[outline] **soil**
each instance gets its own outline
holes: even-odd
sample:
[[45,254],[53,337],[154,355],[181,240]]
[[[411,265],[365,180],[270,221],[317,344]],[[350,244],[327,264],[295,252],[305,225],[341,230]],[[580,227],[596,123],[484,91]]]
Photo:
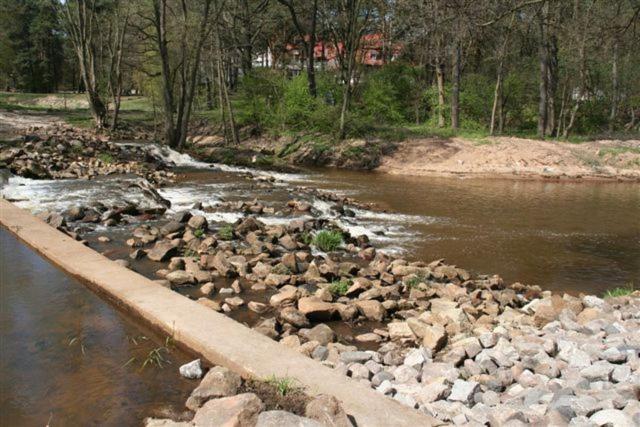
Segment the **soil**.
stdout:
[[578,144],[506,137],[495,137],[479,141],[472,141],[461,138],[442,139],[438,138],[415,139],[399,143],[393,153],[383,158],[377,170],[386,173],[401,175],[428,176],[467,175],[489,177],[589,179],[640,180],[640,140],[598,140]]
[[292,389],[283,394],[273,385],[267,382],[253,379],[249,379],[244,381],[242,386],[238,393],[255,393],[261,399],[265,406],[265,410],[282,410],[293,413],[297,415],[304,416],[306,406],[310,399],[303,391],[303,387],[297,387],[293,384]]
[[29,129],[34,128],[45,128],[64,121],[61,117],[45,113],[28,112],[28,114],[23,112],[17,113],[14,112],[0,111],[0,141],[16,138],[16,136]]

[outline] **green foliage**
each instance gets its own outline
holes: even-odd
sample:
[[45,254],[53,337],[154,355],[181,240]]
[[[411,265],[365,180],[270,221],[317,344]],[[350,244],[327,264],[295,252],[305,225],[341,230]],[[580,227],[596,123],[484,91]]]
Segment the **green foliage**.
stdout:
[[200,238],[204,236],[205,233],[203,229],[199,228],[200,229],[196,229],[193,234],[196,238]]
[[273,375],[264,381],[274,387],[281,396],[285,396],[299,389],[295,384],[296,380],[290,377],[278,377]]
[[344,296],[348,290],[352,283],[349,279],[343,279],[339,281],[335,281],[330,284],[328,288],[332,295],[337,296]]
[[98,154],[97,159],[106,164],[111,164],[115,162],[115,160],[113,156],[109,153],[105,153],[107,152]]
[[230,225],[226,225],[224,226],[218,230],[218,235],[220,239],[225,240],[232,240],[234,237],[234,230],[232,226]]
[[341,232],[337,231],[333,231],[323,230],[316,234],[313,239],[312,243],[316,246],[321,250],[325,252],[330,252],[336,250],[343,242],[343,237]]
[[428,278],[422,275],[412,275],[412,276],[405,280],[404,283],[407,287],[412,288],[416,287],[421,283],[425,283],[427,279]]
[[313,237],[310,232],[306,231],[303,231],[299,237],[299,239],[300,241],[307,245],[311,244],[313,240]]
[[604,298],[611,298],[625,296],[629,295],[635,291],[635,288],[633,282],[632,282],[622,287],[615,288],[608,290],[604,293]]

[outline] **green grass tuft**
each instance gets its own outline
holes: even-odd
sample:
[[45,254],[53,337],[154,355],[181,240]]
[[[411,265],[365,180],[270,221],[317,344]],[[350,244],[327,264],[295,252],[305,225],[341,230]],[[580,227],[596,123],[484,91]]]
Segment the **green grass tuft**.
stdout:
[[111,154],[107,153],[100,153],[97,157],[100,161],[106,164],[111,164],[115,162],[115,160],[113,156]]
[[337,231],[331,231],[323,230],[314,236],[312,243],[316,246],[321,250],[325,252],[330,252],[336,250],[343,242],[343,237],[341,232]]
[[300,388],[295,385],[296,380],[294,378],[286,377],[277,377],[273,374],[271,377],[267,378],[265,382],[273,386],[278,392],[281,396],[285,396],[290,393]]
[[226,225],[221,228],[220,228],[218,232],[218,236],[223,240],[232,240],[234,237],[234,231],[232,226],[230,225]]
[[635,288],[633,283],[626,284],[628,285],[607,290],[604,294],[604,298],[611,298],[625,296],[629,295],[635,291]]
[[347,292],[352,283],[351,282],[351,281],[347,279],[342,279],[344,280],[336,281],[332,282],[328,288],[332,295],[337,296],[344,296]]
[[194,235],[196,238],[200,238],[204,236],[204,234],[205,234],[203,229],[199,228],[194,231]]

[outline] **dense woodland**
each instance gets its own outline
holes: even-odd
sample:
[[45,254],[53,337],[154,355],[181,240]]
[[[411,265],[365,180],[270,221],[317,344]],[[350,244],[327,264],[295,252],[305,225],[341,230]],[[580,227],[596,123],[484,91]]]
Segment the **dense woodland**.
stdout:
[[143,94],[161,118],[163,138],[172,146],[183,146],[190,123],[203,116],[218,122],[229,142],[239,142],[241,133],[270,134],[301,132],[332,135],[337,139],[387,133],[391,129],[425,129],[478,130],[493,134],[516,134],[558,138],[574,135],[637,132],[640,115],[640,0],[98,0],[0,0],[0,84],[3,90],[33,92],[79,91],[86,94],[96,127],[117,127],[122,96]]

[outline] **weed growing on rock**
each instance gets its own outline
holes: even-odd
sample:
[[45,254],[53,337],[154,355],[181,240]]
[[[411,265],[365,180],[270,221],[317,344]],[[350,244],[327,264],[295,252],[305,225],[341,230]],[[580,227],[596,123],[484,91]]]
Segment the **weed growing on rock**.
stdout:
[[348,290],[351,285],[351,281],[346,279],[342,279],[344,280],[336,281],[332,282],[329,287],[329,290],[333,296],[344,296]]
[[323,230],[316,234],[313,239],[312,243],[316,246],[321,250],[325,252],[330,252],[336,250],[343,242],[342,232],[337,231],[331,231]]
[[266,382],[275,388],[282,397],[298,389],[295,385],[295,379],[288,377],[277,377],[274,375],[266,379]]
[[227,225],[219,229],[218,234],[221,240],[232,240],[234,236],[234,231],[232,226],[231,225]]
[[200,238],[204,236],[204,230],[202,229],[197,229],[194,231],[194,235],[196,238]]
[[413,275],[413,276],[405,280],[405,284],[408,288],[412,288],[416,287],[421,283],[425,283],[427,279],[427,278],[421,275]]
[[106,164],[109,164],[114,163],[115,159],[114,158],[111,154],[107,153],[100,153],[97,157],[100,161]]

